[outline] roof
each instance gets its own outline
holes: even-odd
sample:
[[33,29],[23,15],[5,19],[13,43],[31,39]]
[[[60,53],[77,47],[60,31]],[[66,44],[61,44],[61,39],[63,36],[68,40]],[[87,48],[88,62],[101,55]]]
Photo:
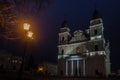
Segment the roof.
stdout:
[[61,28],[68,27],[68,24],[66,20],[64,20],[61,26]]
[[96,10],[94,10],[92,17],[92,19],[96,19],[101,17],[98,11]]

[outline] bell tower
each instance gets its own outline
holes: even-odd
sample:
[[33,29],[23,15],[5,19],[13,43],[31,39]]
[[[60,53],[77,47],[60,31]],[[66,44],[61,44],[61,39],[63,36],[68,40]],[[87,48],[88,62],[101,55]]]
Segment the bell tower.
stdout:
[[71,35],[70,34],[70,30],[68,24],[66,20],[64,20],[61,26],[59,36],[59,44],[65,44],[69,43],[69,40]]
[[[101,16],[97,10],[94,10],[93,14],[90,22],[90,26],[89,27],[90,42],[92,43],[90,45],[91,45],[91,48],[89,50],[90,51],[90,55],[92,55],[91,61],[92,59],[94,59],[94,61],[96,61],[95,64],[91,64],[92,66],[96,66],[95,68],[95,70],[92,69],[92,67],[91,67],[92,70],[94,71],[94,74],[99,74],[99,73],[103,73],[103,75],[105,75],[108,76],[111,73],[111,69],[110,69],[110,51],[109,51],[109,43],[108,42],[106,42],[105,38],[104,38],[104,27],[103,27],[103,20],[102,20]],[[96,65],[99,65],[99,66],[96,66]],[[101,66],[100,68],[99,66]],[[91,70],[90,72],[92,72]],[[93,56],[93,55],[95,55]],[[90,60],[89,60],[90,61]]]
[[60,28],[60,31],[58,35],[59,35],[59,39],[58,50],[58,74],[62,76],[65,75],[65,58],[67,55],[67,51],[66,53],[67,49],[65,45],[69,43],[71,34],[70,35],[70,31],[69,26],[66,20],[64,20]]
[[91,40],[96,39],[100,39],[104,37],[103,34],[103,22],[99,13],[96,9],[93,13],[92,20],[91,18],[90,25],[90,38]]

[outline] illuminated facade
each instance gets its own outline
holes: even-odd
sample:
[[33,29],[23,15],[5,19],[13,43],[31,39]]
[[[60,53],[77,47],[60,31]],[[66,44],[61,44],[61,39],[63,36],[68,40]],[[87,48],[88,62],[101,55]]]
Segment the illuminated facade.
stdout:
[[71,36],[69,26],[67,22],[68,21],[64,21],[62,25],[61,26],[59,36],[58,54],[58,74],[64,76],[94,76],[98,75],[102,76],[106,76],[110,74],[110,59],[109,54],[110,56],[109,46],[109,42],[105,40],[103,30],[104,30],[103,23],[103,22],[98,12],[95,10],[93,14],[92,19],[91,18],[89,29],[85,30],[85,32],[84,32],[81,30],[76,30],[73,35],[74,36]]

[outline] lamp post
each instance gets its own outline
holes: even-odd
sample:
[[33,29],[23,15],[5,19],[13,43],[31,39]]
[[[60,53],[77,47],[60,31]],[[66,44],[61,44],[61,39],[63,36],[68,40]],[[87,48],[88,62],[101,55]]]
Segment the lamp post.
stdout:
[[24,71],[24,66],[26,53],[28,40],[31,39],[33,39],[33,33],[34,32],[30,31],[30,24],[26,23],[24,23],[23,26],[24,32],[25,30],[24,43],[24,49],[22,57],[22,63],[21,63],[18,76],[18,80],[22,80],[22,78]]

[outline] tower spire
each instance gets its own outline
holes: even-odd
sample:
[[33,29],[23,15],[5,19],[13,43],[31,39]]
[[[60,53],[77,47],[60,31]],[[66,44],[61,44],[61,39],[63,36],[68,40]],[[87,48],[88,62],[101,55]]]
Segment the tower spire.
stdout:
[[97,6],[95,2],[94,3],[94,9],[92,17],[92,19],[96,19],[101,17],[101,16],[97,8]]
[[95,9],[92,16],[92,19],[96,19],[101,17],[98,11],[98,10]]
[[64,20],[61,26],[61,28],[68,27],[69,26],[67,21],[66,18],[66,13],[64,16]]
[[61,28],[68,27],[68,22],[65,20],[64,20],[61,26]]

